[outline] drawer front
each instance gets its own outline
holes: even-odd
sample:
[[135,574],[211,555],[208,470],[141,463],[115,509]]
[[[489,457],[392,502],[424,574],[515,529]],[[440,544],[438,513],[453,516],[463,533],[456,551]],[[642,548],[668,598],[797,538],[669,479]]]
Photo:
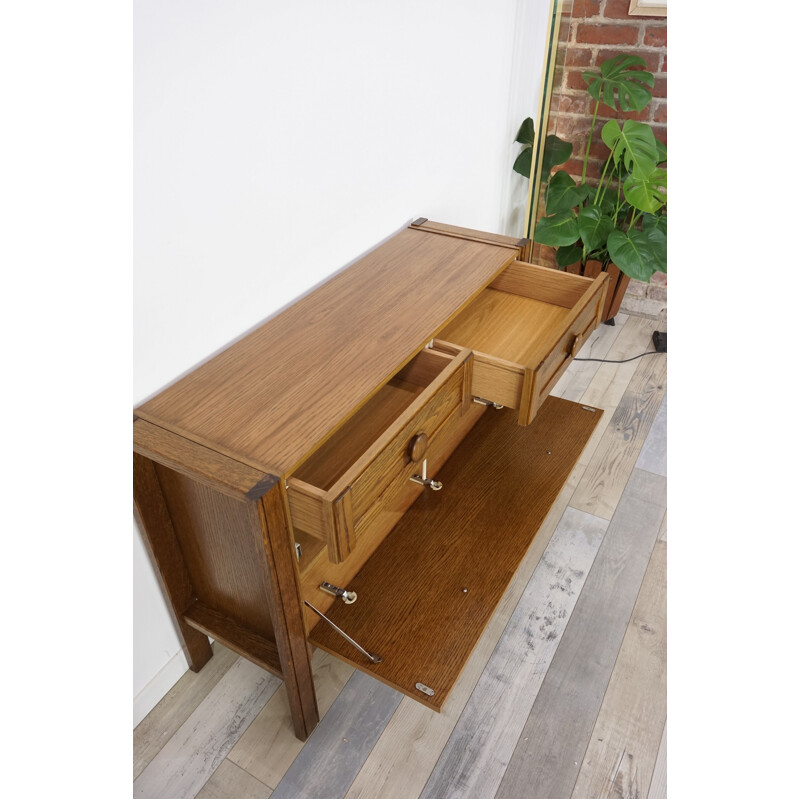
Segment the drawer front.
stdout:
[[429,443],[435,433],[453,411],[468,407],[470,399],[471,355],[470,351],[460,350],[456,355],[426,354],[425,361],[440,359],[448,365],[404,412],[375,440],[363,452],[330,488],[322,489],[293,477],[288,480],[289,504],[293,525],[310,535],[326,541],[328,545],[328,557],[334,564],[343,561],[355,547],[359,536],[360,520],[386,489],[408,471],[413,472],[420,469]]
[[[347,588],[359,571],[413,503],[422,495],[429,494],[432,501],[439,500],[450,491],[450,486],[446,481],[441,491],[435,493],[410,480],[416,469],[410,463],[361,516],[355,526],[355,533],[358,544],[349,557],[339,563],[331,562],[326,551],[318,553],[312,560],[301,566],[301,589],[303,597],[324,613],[336,600],[330,595],[318,588],[324,582]],[[426,455],[429,476],[435,479],[460,443],[486,411],[485,407],[471,402],[463,415],[460,408],[453,411],[430,440]],[[310,629],[318,621],[316,615],[306,607],[306,617]]]
[[532,376],[531,401],[527,411],[528,415],[526,424],[530,423],[541,405],[597,325],[598,319],[598,312],[602,307],[603,292],[599,292],[593,302],[587,303],[573,319],[567,329],[556,342],[550,353],[535,369]]
[[522,425],[530,424],[544,400],[599,321],[606,290],[607,278],[605,273],[593,279],[521,262],[515,262],[441,333],[436,345],[445,349],[451,344],[472,349],[474,353],[472,391],[474,396],[518,410],[518,422]]
[[[412,419],[408,421],[392,440],[370,461],[364,470],[351,484],[351,492],[354,521],[356,525],[362,516],[389,484],[415,462],[419,466],[427,454],[427,447],[420,444],[425,441],[422,437],[430,441],[439,427],[453,411],[462,407],[464,403],[466,370],[470,367],[468,362],[463,364],[433,395]],[[421,453],[414,462],[410,453],[415,443]]]

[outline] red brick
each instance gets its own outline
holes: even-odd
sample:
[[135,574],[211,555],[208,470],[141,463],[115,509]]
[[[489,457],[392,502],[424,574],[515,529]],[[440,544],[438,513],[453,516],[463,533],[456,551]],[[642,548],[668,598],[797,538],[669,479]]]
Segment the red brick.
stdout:
[[629,13],[630,0],[607,0],[603,15],[608,18],[646,19],[664,19],[659,15],[638,14],[632,17]]
[[654,124],[650,127],[652,127],[655,137],[660,141],[666,146],[667,144],[667,126],[659,124]]
[[608,159],[609,154],[609,149],[602,140],[598,132],[593,139],[590,149],[590,156],[602,160]]
[[567,79],[565,85],[567,89],[583,90],[587,90],[587,85],[583,79],[582,74],[582,70],[577,69],[567,71]]
[[667,98],[667,77],[664,75],[656,75],[654,82],[654,86],[652,90],[653,96],[657,98]]
[[663,286],[667,286],[667,273],[660,272],[656,272],[651,278],[651,284]]
[[661,26],[647,26],[645,30],[643,45],[651,47],[667,47],[667,28],[665,24]]
[[607,0],[603,12],[603,16],[609,18],[626,19],[630,19],[631,17],[629,13],[630,5],[630,0]]
[[664,53],[662,63],[660,68],[659,71],[663,73],[667,73],[667,55],[668,54]]
[[601,102],[598,114],[598,118],[602,118],[605,122],[609,119],[632,119],[638,121],[646,121],[650,119],[650,112],[649,105],[640,111],[630,111],[626,112],[619,110],[615,110]]
[[573,4],[572,15],[572,19],[590,17],[598,15],[600,11],[600,0],[574,0]]
[[614,48],[599,48],[594,62],[598,66],[604,61],[621,54],[630,55],[635,55],[640,57],[647,63],[644,68],[635,67],[634,69],[645,69],[653,73],[659,72],[661,54],[657,52],[652,52],[629,48],[625,50]]
[[653,122],[667,124],[667,101],[654,101],[653,106]]
[[576,33],[576,41],[580,43],[611,45],[633,45],[638,42],[639,30],[636,25],[626,25],[582,23],[578,25]]
[[571,113],[584,115],[588,113],[589,99],[587,96],[579,95],[563,95],[559,98],[558,107],[559,113]]
[[589,132],[591,128],[591,119],[586,116],[578,116],[564,115],[559,117],[558,128],[558,136],[573,143],[575,151],[580,150],[579,143],[587,140]]
[[590,66],[592,62],[592,50],[587,48],[582,48],[574,46],[567,49],[565,60],[565,65],[570,66],[583,67]]
[[[556,267],[555,255],[556,249],[542,245],[534,241],[532,252],[532,261],[545,266]],[[539,208],[540,216],[543,215],[544,205],[540,204]]]
[[[577,182],[580,180],[583,168],[583,159],[574,158],[569,160],[559,169],[563,169],[570,173]],[[587,167],[587,179],[591,179],[598,180],[602,172],[603,163],[590,158]]]

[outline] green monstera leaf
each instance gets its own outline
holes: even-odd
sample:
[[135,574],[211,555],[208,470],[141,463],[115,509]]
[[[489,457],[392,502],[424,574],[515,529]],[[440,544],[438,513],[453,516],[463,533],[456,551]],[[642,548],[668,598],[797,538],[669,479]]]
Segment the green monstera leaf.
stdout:
[[648,238],[650,243],[655,261],[655,266],[658,271],[667,272],[667,219],[666,215],[655,215],[645,214],[642,218],[642,230]]
[[655,137],[652,130],[648,125],[631,120],[626,120],[621,129],[617,120],[609,120],[603,127],[601,133],[603,141],[612,151],[615,167],[622,163],[625,169],[637,178],[645,178],[650,175],[657,163],[659,153]]
[[641,111],[653,97],[650,88],[654,87],[654,76],[649,72],[632,68],[645,66],[646,62],[641,57],[622,54],[600,63],[600,73],[588,71],[583,73],[583,80],[587,83],[588,92],[593,99],[603,102],[616,110],[618,100],[621,111]]
[[530,146],[523,149],[516,159],[513,166],[513,171],[529,179],[531,173],[532,155],[532,147]]
[[657,159],[657,163],[659,166],[667,163],[667,147],[660,141],[656,139],[657,152],[658,150]]
[[547,246],[560,247],[574,244],[579,239],[579,231],[575,213],[571,210],[566,210],[550,216],[541,218],[536,225],[534,233],[534,240]]
[[589,206],[580,210],[577,216],[577,220],[580,236],[583,243],[590,252],[605,248],[608,237],[614,228],[613,220],[608,216],[604,215],[598,206]]
[[515,141],[516,142],[524,145],[523,149],[517,157],[513,166],[513,170],[529,179],[531,173],[532,157],[532,147],[534,140],[534,126],[532,118],[528,117],[522,123],[517,134]]
[[548,179],[553,168],[566,162],[572,154],[573,148],[572,144],[561,139],[553,134],[546,136],[542,168],[542,176],[545,181]]
[[556,251],[556,262],[558,266],[563,268],[582,260],[583,254],[583,246],[581,242],[572,245],[559,247]]
[[648,282],[656,269],[656,259],[650,239],[644,231],[634,230],[626,232],[615,230],[608,236],[608,249],[611,259],[621,271],[633,279]]
[[551,214],[573,208],[583,202],[591,191],[589,185],[577,185],[574,180],[567,172],[559,171],[551,178],[547,191],[546,202],[546,213]]
[[636,209],[653,215],[665,205],[667,198],[666,194],[667,172],[655,166],[650,175],[643,177],[630,176],[623,185],[623,192],[627,202]]

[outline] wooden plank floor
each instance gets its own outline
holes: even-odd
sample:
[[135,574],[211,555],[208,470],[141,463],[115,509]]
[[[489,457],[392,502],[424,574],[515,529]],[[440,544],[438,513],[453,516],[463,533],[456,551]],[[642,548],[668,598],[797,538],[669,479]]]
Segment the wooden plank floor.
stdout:
[[[198,675],[188,673],[134,730],[134,797],[355,797],[386,798],[451,797],[666,797],[666,462],[666,355],[654,355],[626,363],[573,362],[552,393],[605,409],[606,413],[529,550],[441,712],[436,713],[318,650],[313,661],[322,721],[305,745],[294,739],[285,692],[280,682],[216,643],[213,661]],[[647,318],[619,314],[616,326],[599,326],[579,355],[622,360],[652,348],[652,331],[666,327]]]

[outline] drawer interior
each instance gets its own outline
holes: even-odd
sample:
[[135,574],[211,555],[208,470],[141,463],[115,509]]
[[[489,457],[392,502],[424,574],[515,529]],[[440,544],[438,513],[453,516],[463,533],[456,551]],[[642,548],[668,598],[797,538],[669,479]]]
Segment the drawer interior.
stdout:
[[537,364],[547,355],[552,346],[554,333],[561,329],[569,313],[569,309],[555,304],[489,287],[483,290],[476,300],[440,334],[441,338],[478,352],[490,354],[504,360],[522,364]]
[[519,261],[513,263],[488,287],[439,333],[438,344],[444,348],[450,343],[474,351],[472,390],[475,396],[519,410],[518,421],[523,426],[532,421],[555,382],[577,352],[588,335],[598,324],[606,283],[605,274],[593,279]]
[[441,352],[425,349],[418,354],[386,384],[303,464],[294,472],[293,477],[324,491],[330,490],[355,462],[376,442],[452,361],[452,356]]
[[317,620],[309,635],[309,641],[432,708],[440,710],[526,552],[603,412],[558,398],[548,398],[532,426],[519,429],[514,414],[508,411],[484,413],[438,473],[445,487],[441,492],[423,492],[345,587],[357,593],[357,602],[348,605],[337,599],[326,611],[330,619],[365,649],[382,657],[380,663],[372,663],[322,619]]

